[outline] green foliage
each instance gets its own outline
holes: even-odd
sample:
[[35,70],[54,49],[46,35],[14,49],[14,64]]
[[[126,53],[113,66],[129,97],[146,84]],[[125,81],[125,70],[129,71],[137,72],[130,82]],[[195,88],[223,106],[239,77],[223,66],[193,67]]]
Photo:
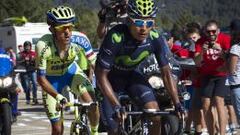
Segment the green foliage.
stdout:
[[97,45],[99,41],[97,37],[96,29],[97,27],[98,22],[98,18],[96,12],[97,11],[93,11],[89,9],[83,8],[81,9],[79,8],[75,10],[76,13],[78,17],[78,20],[76,26],[77,30],[86,34],[90,40],[93,47],[97,47]]
[[[195,21],[200,23],[203,25],[207,20],[212,19],[216,19],[220,24],[220,26],[227,26],[232,19],[240,16],[239,0],[176,0],[171,0],[173,1],[165,0],[156,0],[160,2],[159,3],[160,10],[156,20],[156,26],[160,29],[165,29],[170,30],[174,26],[182,28],[186,23]],[[54,6],[57,6],[57,4],[66,4],[74,8],[76,12],[78,19],[76,26],[77,30],[86,33],[94,47],[98,45],[100,41],[97,37],[96,31],[98,20],[97,15],[97,11],[100,9],[99,0],[37,0],[0,0],[0,22],[7,18],[16,17],[20,17],[24,16],[31,22],[42,22],[46,21],[46,16],[45,14],[47,10]]]
[[45,13],[49,7],[51,7],[53,0],[1,0],[0,3],[0,21],[2,21],[7,18],[14,17],[19,17],[24,16],[31,22],[42,22],[46,20]]

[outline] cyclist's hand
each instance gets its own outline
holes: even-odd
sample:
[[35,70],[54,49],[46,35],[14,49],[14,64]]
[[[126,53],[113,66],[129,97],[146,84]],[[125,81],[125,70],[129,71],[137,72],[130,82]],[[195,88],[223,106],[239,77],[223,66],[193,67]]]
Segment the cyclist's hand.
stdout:
[[125,107],[122,107],[117,105],[117,106],[114,107],[114,112],[113,117],[117,122],[122,123],[126,118],[126,112]]
[[57,103],[56,108],[57,111],[60,111],[63,107],[64,109],[64,104],[68,103],[67,102],[67,100],[63,95],[59,94],[58,94],[55,99],[56,99]]
[[180,119],[183,119],[186,114],[186,113],[185,109],[181,103],[177,103],[175,106],[175,110],[177,114]]

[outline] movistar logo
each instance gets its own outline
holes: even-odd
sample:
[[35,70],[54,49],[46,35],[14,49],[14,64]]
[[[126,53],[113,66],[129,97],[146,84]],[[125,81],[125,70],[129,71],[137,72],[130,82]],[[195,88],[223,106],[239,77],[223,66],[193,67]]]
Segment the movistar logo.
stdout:
[[152,40],[158,38],[159,38],[159,33],[156,31],[150,31],[150,36]]
[[120,43],[122,40],[123,36],[124,35],[115,33],[113,34],[112,35],[112,42],[115,43]]
[[136,59],[132,59],[130,56],[126,55],[120,56],[115,59],[116,64],[117,63],[120,63],[120,60],[124,65],[128,66],[132,66],[138,64],[140,62],[151,53],[147,52],[149,51],[144,51],[140,53],[140,54]]

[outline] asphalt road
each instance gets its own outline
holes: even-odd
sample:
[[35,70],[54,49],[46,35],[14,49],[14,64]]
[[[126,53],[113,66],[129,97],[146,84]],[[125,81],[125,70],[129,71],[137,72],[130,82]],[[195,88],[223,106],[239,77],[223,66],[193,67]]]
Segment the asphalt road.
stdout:
[[[19,111],[22,113],[21,116],[18,116],[17,121],[12,126],[12,135],[49,135],[51,134],[51,130],[50,123],[47,117],[43,107],[41,97],[42,99],[41,92],[42,91],[38,91],[38,93],[39,105],[34,105],[30,104],[28,105],[26,104],[25,95],[24,93],[20,93],[19,98]],[[64,119],[65,117],[64,124],[65,129],[64,131],[64,135],[68,135],[71,133],[69,133],[71,122],[73,119],[73,115],[69,114],[65,114]],[[102,133],[99,135],[106,135],[106,133]]]

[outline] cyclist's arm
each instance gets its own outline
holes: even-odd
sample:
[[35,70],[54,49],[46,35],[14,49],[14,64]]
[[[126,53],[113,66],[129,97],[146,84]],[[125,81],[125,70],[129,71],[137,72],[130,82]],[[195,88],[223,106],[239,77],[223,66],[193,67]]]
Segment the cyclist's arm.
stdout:
[[168,91],[175,105],[179,103],[178,93],[177,89],[176,84],[172,77],[172,73],[170,68],[169,66],[169,62],[167,58],[167,55],[164,48],[167,44],[166,40],[162,37],[158,38],[152,43],[154,43],[155,51],[155,55],[159,65],[161,72],[162,77],[164,84],[164,85]]
[[42,88],[42,89],[53,97],[55,98],[56,97],[58,93],[57,93],[55,89],[54,91],[54,89],[47,79],[45,78],[47,77],[43,76],[38,75],[37,80],[39,84]]
[[57,96],[57,92],[55,91],[53,87],[50,83],[46,78],[47,61],[47,58],[50,53],[50,51],[46,45],[45,42],[41,41],[38,41],[37,45],[36,46],[36,60],[37,76],[37,80],[39,84],[42,88],[45,91],[53,97],[55,98]]
[[100,67],[96,67],[95,73],[96,75],[97,83],[101,90],[101,91],[106,98],[107,96],[107,98],[110,102],[112,106],[115,106],[120,105],[120,104],[113,91],[113,89],[109,81],[107,76],[108,76],[109,71]]
[[105,22],[103,23],[99,22],[98,26],[97,27],[97,33],[99,38],[102,39],[106,34],[107,29],[106,31],[107,28]]
[[112,29],[107,33],[99,51],[96,62],[95,74],[97,79],[97,82],[104,96],[107,97],[110,102],[113,106],[120,105],[120,104],[114,93],[114,87],[113,89],[108,79],[108,75],[110,70],[111,70],[115,60],[116,55],[120,49],[121,45],[122,42],[119,42],[115,41],[115,38],[112,38],[114,33],[116,33],[115,29]]
[[172,77],[172,73],[170,68],[169,65],[166,65],[161,68],[162,77],[164,84],[164,85],[168,91],[175,105],[178,103],[179,103],[178,92],[176,87],[176,83],[174,81]]

